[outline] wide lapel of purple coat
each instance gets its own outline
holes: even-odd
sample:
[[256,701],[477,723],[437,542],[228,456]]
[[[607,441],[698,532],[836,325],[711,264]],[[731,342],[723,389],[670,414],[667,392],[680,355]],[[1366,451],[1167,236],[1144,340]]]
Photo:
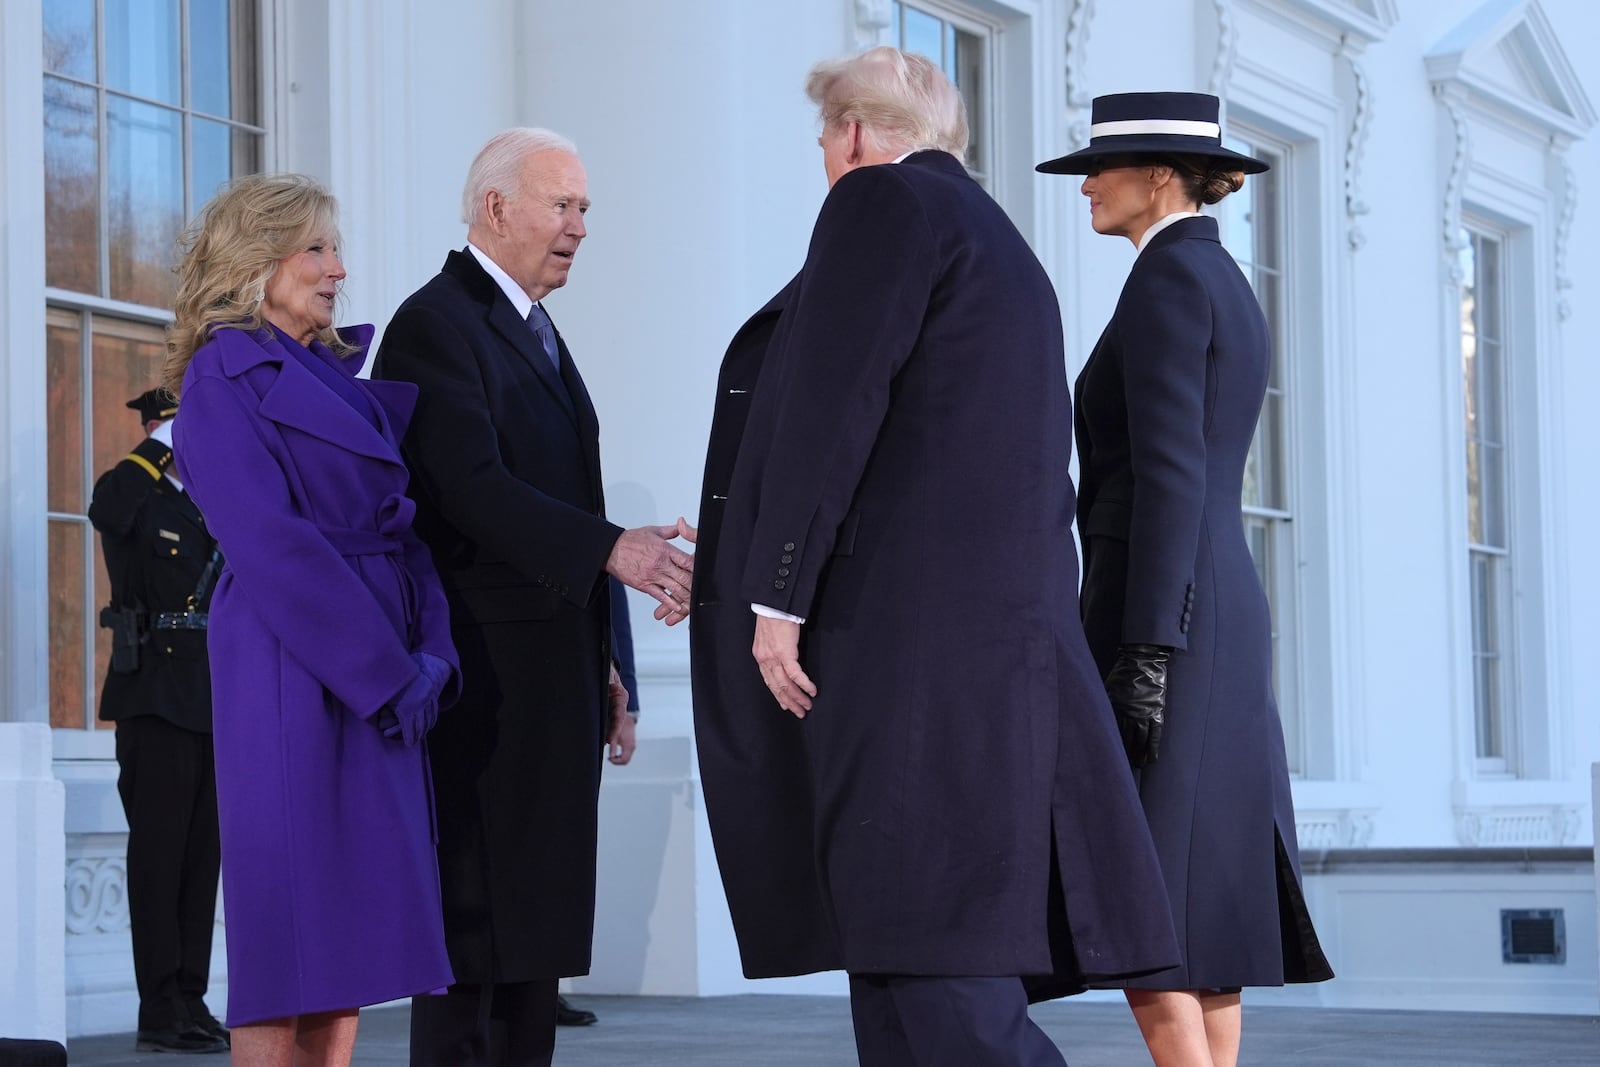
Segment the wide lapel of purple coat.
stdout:
[[[230,377],[242,376],[249,368],[264,363],[279,364],[279,372],[259,399],[258,413],[275,423],[294,428],[356,454],[395,465],[404,465],[392,442],[284,348],[269,329],[248,334],[238,329],[217,330],[215,337],[222,345],[222,370]],[[351,356],[352,366],[360,368],[360,358]],[[370,341],[371,326],[364,336]]]

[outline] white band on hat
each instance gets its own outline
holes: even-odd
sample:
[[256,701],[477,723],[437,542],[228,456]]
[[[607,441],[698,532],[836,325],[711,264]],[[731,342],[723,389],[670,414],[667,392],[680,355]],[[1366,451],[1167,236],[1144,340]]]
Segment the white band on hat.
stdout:
[[1193,120],[1173,120],[1152,119],[1148,120],[1129,120],[1094,123],[1090,129],[1091,138],[1152,134],[1156,134],[1219,138],[1221,130],[1218,123]]

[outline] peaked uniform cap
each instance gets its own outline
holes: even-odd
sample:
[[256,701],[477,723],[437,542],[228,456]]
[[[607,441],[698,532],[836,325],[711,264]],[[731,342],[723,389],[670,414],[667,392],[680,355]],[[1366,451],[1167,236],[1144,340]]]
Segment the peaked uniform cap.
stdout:
[[1036,165],[1040,173],[1086,175],[1099,160],[1114,156],[1195,156],[1214,160],[1249,174],[1260,173],[1270,168],[1266,162],[1231,150],[1222,145],[1219,99],[1211,94],[1183,92],[1148,92],[1105,95],[1093,98],[1089,147]]
[[139,412],[141,423],[165,420],[175,415],[178,409],[178,401],[165,387],[155,387],[126,402],[125,407]]

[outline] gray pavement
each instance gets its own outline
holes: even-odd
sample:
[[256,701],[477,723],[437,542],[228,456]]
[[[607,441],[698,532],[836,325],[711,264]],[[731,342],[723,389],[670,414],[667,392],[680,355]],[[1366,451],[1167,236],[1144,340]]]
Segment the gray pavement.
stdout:
[[[593,1027],[559,1030],[555,1067],[640,1065],[644,1067],[847,1067],[855,1062],[846,998],[758,995],[714,998],[576,996],[570,999],[601,1016]],[[1600,1065],[1600,1017],[1369,1011],[1247,1006],[1241,1067],[1531,1067],[1535,1065]],[[1072,1067],[1147,1067],[1149,1062],[1126,1008],[1121,1004],[1063,1002],[1035,1006],[1033,1016],[1061,1047]],[[354,1061],[360,1067],[406,1064],[407,1010],[403,1006],[363,1011]],[[79,1039],[69,1043],[70,1063],[84,1067],[121,1067],[173,1062],[170,1056],[134,1053],[131,1033]],[[196,1067],[222,1057],[193,1057]]]

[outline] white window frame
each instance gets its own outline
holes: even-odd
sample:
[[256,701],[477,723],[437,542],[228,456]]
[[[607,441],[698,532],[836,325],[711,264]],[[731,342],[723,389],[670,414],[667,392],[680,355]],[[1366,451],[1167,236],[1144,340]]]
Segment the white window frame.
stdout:
[[[1266,561],[1256,565],[1267,572],[1263,584],[1271,609],[1273,683],[1284,731],[1289,769],[1293,777],[1305,777],[1308,766],[1306,707],[1301,672],[1298,526],[1295,521],[1300,484],[1295,406],[1298,399],[1296,333],[1297,301],[1291,274],[1293,246],[1288,227],[1295,190],[1295,148],[1288,140],[1265,133],[1237,118],[1229,126],[1228,139],[1246,141],[1276,162],[1266,175],[1246,178],[1246,187],[1269,182],[1278,222],[1271,257],[1264,257],[1258,230],[1248,259],[1239,264],[1255,288],[1259,271],[1271,270],[1277,287],[1279,321],[1268,321],[1272,347],[1272,375],[1251,452],[1268,445],[1260,430],[1273,409],[1269,403],[1275,392],[1280,400],[1276,410],[1282,421],[1281,449],[1269,461],[1278,469],[1283,494],[1280,506],[1244,504],[1241,515],[1247,529],[1254,523],[1267,530]],[[1207,211],[1219,217],[1224,245],[1229,245],[1227,201]],[[1276,266],[1263,268],[1261,259],[1270,258]]]
[[[1518,427],[1513,419],[1516,372],[1513,364],[1523,354],[1514,345],[1521,315],[1507,300],[1508,273],[1515,244],[1514,233],[1476,217],[1463,219],[1462,252],[1474,246],[1473,265],[1477,277],[1467,277],[1463,267],[1461,293],[1471,283],[1475,297],[1472,327],[1475,338],[1481,338],[1485,294],[1492,302],[1500,330],[1492,340],[1499,348],[1498,373],[1486,377],[1479,366],[1473,388],[1478,405],[1494,405],[1501,425],[1500,441],[1487,442],[1467,424],[1464,403],[1468,392],[1461,363],[1462,449],[1499,447],[1504,454],[1495,462],[1499,468],[1499,499],[1489,505],[1502,511],[1500,537],[1474,540],[1468,534],[1473,516],[1469,493],[1464,509],[1468,576],[1467,607],[1475,774],[1482,779],[1517,777],[1521,762],[1521,709],[1526,703],[1519,677],[1517,599],[1517,539],[1514,531],[1518,487],[1512,476],[1518,453]],[[1493,702],[1495,754],[1488,754],[1478,706],[1485,698],[1476,668],[1481,655],[1478,632],[1487,626],[1498,662],[1493,690],[1487,697]],[[1480,618],[1478,597],[1474,594],[1473,575],[1481,558],[1493,569],[1494,594],[1492,618]],[[1496,288],[1489,294],[1482,292],[1482,247],[1490,242],[1494,247]],[[1465,360],[1466,313],[1464,306],[1457,336],[1458,360]],[[1464,454],[1463,465],[1470,473],[1470,463]]]
[[1467,785],[1458,791],[1458,806],[1479,808],[1483,794],[1470,784],[1516,790],[1519,784],[1559,777],[1558,739],[1563,730],[1554,693],[1565,665],[1552,660],[1550,639],[1561,631],[1553,611],[1562,583],[1549,567],[1553,507],[1549,460],[1561,441],[1560,409],[1551,392],[1559,361],[1553,359],[1555,304],[1552,274],[1554,205],[1548,191],[1502,171],[1467,161],[1457,212],[1453,253],[1459,257],[1461,235],[1474,231],[1500,242],[1500,259],[1506,471],[1505,500],[1509,587],[1502,591],[1500,631],[1504,644],[1502,755],[1481,756],[1478,742],[1471,572],[1472,551],[1469,547],[1465,403],[1461,373],[1461,278],[1459,263],[1446,263],[1446,299],[1451,311],[1445,333],[1450,365],[1444,369],[1446,423],[1453,447],[1448,451],[1449,489],[1447,502],[1453,570],[1449,585],[1454,705],[1458,726],[1458,778]]
[[[257,90],[256,125],[195,111],[188,97],[188,3],[179,6],[184,97],[178,105],[160,104],[182,116],[182,165],[186,216],[201,206],[191,186],[191,117],[200,116],[260,136],[260,164],[264,171],[274,169],[277,147],[273,132],[282,108],[278,86],[286,84],[271,61],[278,53],[272,44],[285,18],[284,5],[268,0],[257,0],[255,7]],[[86,515],[48,510],[44,491],[44,473],[41,464],[39,497],[48,523],[67,523],[81,527],[84,546],[84,683],[85,705],[83,725],[53,727],[53,751],[58,760],[112,760],[115,755],[114,730],[96,728],[96,697],[100,680],[95,654],[98,609],[95,577],[103,564]],[[83,412],[84,502],[87,507],[90,486],[100,472],[88,470],[92,453],[91,424],[94,396],[92,316],[110,317],[157,326],[171,321],[171,310],[125,302],[100,295],[44,286],[42,308],[64,310],[79,317],[81,324],[79,347],[83,385],[79,404]],[[106,87],[104,43],[97,39],[95,80],[90,82],[44,71],[37,43],[42,39],[42,22],[33,42],[34,80],[41,87],[48,76],[95,91],[101,200],[98,210],[98,258],[96,270],[99,290],[106,291],[109,265],[108,214],[105,208],[108,133],[105,101],[108,94],[141,102],[144,98]],[[104,36],[105,0],[97,0],[95,15],[98,35]],[[41,539],[45,579],[48,583],[48,524]],[[46,669],[43,718],[49,720],[48,673]],[[45,347],[39,346],[39,375],[45,376]],[[41,630],[44,652],[49,653],[48,625]],[[48,597],[41,594],[40,613],[48,618]],[[41,255],[39,271],[43,278],[44,261]],[[47,443],[49,428],[42,429]]]

